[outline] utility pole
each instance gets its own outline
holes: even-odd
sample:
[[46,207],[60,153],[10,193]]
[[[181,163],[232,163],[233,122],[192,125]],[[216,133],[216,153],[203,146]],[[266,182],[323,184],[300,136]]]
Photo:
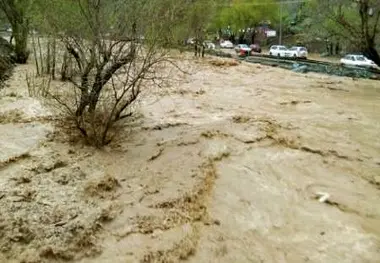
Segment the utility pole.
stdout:
[[281,0],[280,3],[280,22],[279,37],[279,45],[282,45],[282,27],[283,11],[283,4]]

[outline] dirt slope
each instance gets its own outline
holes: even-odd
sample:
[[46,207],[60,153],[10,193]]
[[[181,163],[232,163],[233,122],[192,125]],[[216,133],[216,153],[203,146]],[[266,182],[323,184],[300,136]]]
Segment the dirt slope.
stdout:
[[[24,113],[17,117],[17,126],[25,122],[25,134],[32,134],[27,125],[44,128],[35,133],[47,139],[40,143],[40,136],[18,159],[2,164],[0,170],[0,262],[179,262],[184,259],[190,262],[343,262],[380,262],[380,139],[378,135],[380,128],[380,86],[379,82],[332,77],[313,74],[302,75],[274,68],[244,64],[229,66],[208,58],[205,62],[190,63],[192,75],[181,76],[181,85],[145,95],[139,106],[139,114],[125,125],[126,135],[102,151],[95,151],[89,147],[65,143],[58,132],[50,132],[50,122],[43,118],[34,119]],[[22,82],[23,67],[19,67],[0,101],[8,110],[2,111],[2,116],[13,116],[15,108],[10,106],[15,100],[28,101]],[[330,194],[326,202],[318,202],[318,192]],[[14,135],[13,144],[24,145],[23,138]],[[3,121],[0,128],[9,132],[9,121]],[[23,98],[13,98],[11,92],[23,94]],[[1,133],[2,145],[10,145]]]

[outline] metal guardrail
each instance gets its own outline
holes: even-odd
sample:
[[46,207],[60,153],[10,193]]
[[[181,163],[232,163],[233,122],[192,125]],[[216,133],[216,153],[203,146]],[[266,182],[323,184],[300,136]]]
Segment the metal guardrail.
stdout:
[[280,67],[286,69],[304,73],[309,72],[313,72],[331,75],[359,78],[371,79],[380,80],[380,70],[370,68],[350,66],[346,66],[336,63],[314,60],[296,58],[286,57],[282,57],[280,58],[267,55],[258,54],[253,56],[239,57],[230,54],[219,50],[207,51],[208,54],[217,56],[222,57],[231,57],[239,59],[237,60],[245,61],[249,63],[257,63],[267,65]]
[[317,60],[308,59],[289,57],[280,57],[282,58],[274,57],[269,55],[257,54],[253,55],[255,56],[249,56],[249,58],[254,57],[259,57],[271,59],[273,60],[274,59],[286,60],[304,64],[315,64],[331,66],[342,66],[346,68],[359,69],[363,69],[371,72],[380,74],[380,70],[375,68],[364,67],[356,66],[342,65],[339,63],[330,62]]
[[364,67],[346,66],[335,63],[328,62],[324,62],[313,60],[305,60],[290,58],[282,59],[284,58],[278,58],[258,56],[250,56],[242,59],[251,63],[257,63],[271,65],[276,65],[283,68],[290,69],[294,71],[303,72],[314,72],[327,74],[332,75],[351,77],[373,79],[380,80],[380,71],[375,69],[367,68]]

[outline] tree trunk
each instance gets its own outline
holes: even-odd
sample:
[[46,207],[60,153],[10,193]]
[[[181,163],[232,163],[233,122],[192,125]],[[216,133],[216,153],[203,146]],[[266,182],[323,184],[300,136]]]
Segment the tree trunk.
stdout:
[[61,81],[66,81],[68,78],[69,59],[69,55],[66,50],[63,56],[63,60],[61,68]]
[[[380,66],[380,58],[379,54],[376,49],[376,45],[375,41],[377,32],[379,32],[376,29],[379,22],[380,15],[380,11],[375,19],[376,19],[375,24],[373,27],[373,30],[370,29],[369,21],[370,17],[369,12],[369,1],[367,0],[365,1],[360,1],[360,8],[359,12],[361,20],[361,48],[364,55],[369,59],[370,59],[379,66]],[[373,31],[373,33],[369,32]]]
[[337,41],[335,47],[335,54],[338,55],[339,55],[340,49],[340,45],[339,41]]
[[380,66],[380,58],[379,54],[375,48],[373,47],[368,47],[362,50],[362,51],[365,56],[369,59],[371,60],[379,66]]
[[229,39],[234,45],[236,43],[235,38],[235,34],[231,34]]
[[52,42],[53,47],[51,48],[53,48],[52,55],[53,56],[52,59],[52,64],[51,75],[53,80],[55,80],[56,60],[56,39],[54,36],[53,40],[53,44]]
[[26,11],[25,7],[32,2],[28,1],[2,0],[0,3],[0,8],[2,12],[6,15],[8,21],[12,28],[12,34],[10,42],[14,39],[15,41],[15,52],[16,56],[15,57],[16,63],[25,64],[28,59],[29,53],[27,49],[27,42],[28,38],[29,28],[28,20],[25,15]]
[[32,35],[32,42],[33,50],[34,58],[36,66],[37,74],[39,76],[41,74],[38,61],[38,57],[36,48],[36,44],[34,35]]
[[43,57],[41,44],[40,37],[37,37],[37,42],[39,54],[40,61],[41,73],[41,74],[45,74],[46,73],[44,65],[44,61]]
[[20,64],[26,64],[29,56],[29,53],[27,49],[28,31],[28,27],[22,25],[18,25],[13,27],[14,33],[13,31],[15,42],[15,43],[16,62]]
[[88,102],[89,108],[88,107],[88,112],[92,113],[96,111],[95,110],[99,100],[100,94],[102,88],[101,84],[94,84],[94,86],[92,92],[90,94]]
[[244,38],[244,34],[240,34],[239,37],[239,44],[244,44],[245,43]]
[[50,37],[48,38],[47,47],[46,64],[46,71],[45,73],[49,75],[51,72],[51,39]]
[[78,117],[82,116],[84,112],[86,107],[88,104],[88,95],[87,91],[83,89],[81,92],[80,102],[78,108],[77,106],[76,115]]

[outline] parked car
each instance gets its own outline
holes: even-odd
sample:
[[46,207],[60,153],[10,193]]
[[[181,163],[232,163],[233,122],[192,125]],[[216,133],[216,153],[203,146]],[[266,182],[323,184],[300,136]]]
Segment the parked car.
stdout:
[[251,50],[251,54],[252,52],[261,53],[262,51],[260,45],[256,44],[251,44],[250,46]]
[[366,67],[377,68],[377,65],[371,60],[362,55],[348,54],[340,60],[340,62],[342,65],[353,66]]
[[235,48],[236,53],[244,55],[246,55],[250,54],[251,50],[251,49],[248,45],[244,44],[238,44]]
[[306,48],[305,47],[297,46],[293,46],[286,52],[286,56],[297,58],[302,58],[306,59],[308,55],[308,52]]
[[232,42],[227,40],[224,40],[220,43],[220,47],[223,48],[232,48],[230,49],[234,48],[234,46]]
[[285,57],[286,55],[286,51],[288,50],[285,46],[281,45],[274,45],[270,47],[269,54],[271,56]]
[[214,43],[209,40],[205,40],[207,41],[204,41],[204,45],[206,49],[215,49],[216,47]]

